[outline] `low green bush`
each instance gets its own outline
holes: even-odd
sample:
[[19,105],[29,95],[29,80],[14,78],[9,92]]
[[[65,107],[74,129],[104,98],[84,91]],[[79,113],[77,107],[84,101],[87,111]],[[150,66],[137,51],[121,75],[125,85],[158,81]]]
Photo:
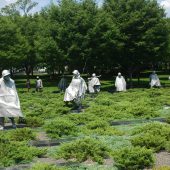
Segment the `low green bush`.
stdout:
[[165,146],[165,150],[169,152],[170,152],[170,141],[169,141],[167,142],[166,142]]
[[161,149],[165,149],[165,147],[166,139],[164,137],[153,135],[149,133],[144,134],[139,136],[136,136],[131,139],[132,145],[137,146],[145,147],[149,149],[152,149],[157,152],[158,151],[163,150]]
[[166,123],[170,124],[170,117],[167,117],[166,119]]
[[64,118],[66,118],[73,122],[77,125],[80,125],[88,123],[97,119],[98,117],[94,114],[88,113],[86,112],[82,114],[72,113],[63,117]]
[[[56,104],[52,103],[46,106],[46,108],[44,108],[44,114],[45,112],[44,117],[44,118],[48,119],[51,118],[55,118],[57,116],[61,116],[65,114],[68,114],[70,110],[70,108],[66,107],[63,106],[63,102],[62,100],[60,101],[59,101],[55,103]],[[62,104],[61,102],[62,101]],[[56,105],[58,106],[55,106]]]
[[66,170],[66,168],[61,167],[57,167],[57,166],[45,163],[36,163],[38,164],[34,164],[32,168],[28,170]]
[[29,127],[33,128],[37,127],[41,127],[44,123],[43,119],[42,118],[33,116],[34,117],[26,117],[26,125]]
[[122,136],[124,133],[122,131],[115,129],[117,128],[110,127],[108,127],[104,129],[100,128],[99,128],[92,130],[86,129],[88,130],[84,129],[83,132],[86,134],[93,134],[102,135],[106,135],[110,136],[115,135]]
[[132,147],[128,148],[124,148],[117,150],[113,152],[113,157],[116,163],[116,165],[119,169],[130,170],[137,170],[144,169],[146,167],[152,166],[154,163],[154,159],[153,155],[152,150],[149,150],[145,148],[139,147]]
[[44,127],[47,134],[52,138],[59,138],[66,135],[66,136],[69,135],[75,135],[77,131],[76,125],[72,122],[67,119],[61,118],[60,119],[56,119],[51,121],[47,123],[46,123]]
[[167,141],[170,141],[170,125],[163,123],[153,122],[155,123],[148,123],[145,125],[134,130],[132,134],[135,135],[131,140],[132,144],[135,146],[144,146],[149,149],[153,149],[155,151],[159,151],[163,149],[165,149],[165,145]]
[[93,129],[102,128],[104,129],[108,127],[109,125],[109,123],[103,120],[94,120],[96,121],[89,122],[86,126],[87,128],[93,130]]
[[23,141],[27,141],[36,139],[36,135],[35,134],[31,129],[27,128],[19,128],[21,129],[17,129],[9,131],[0,131],[0,142],[9,141],[19,141],[19,142]]
[[148,133],[153,135],[157,135],[158,136],[163,137],[167,140],[170,140],[170,125],[165,123],[153,122],[152,123],[148,123],[143,126],[136,129],[131,133],[134,135],[139,134],[144,135],[142,134]]
[[27,128],[18,128],[20,129],[16,129],[11,131],[7,134],[9,136],[10,140],[17,141],[23,141],[34,140],[36,137],[35,133],[33,133],[33,131],[31,129]]
[[90,159],[99,163],[103,163],[103,159],[109,156],[109,150],[106,146],[106,145],[100,142],[96,139],[91,138],[87,137],[85,138],[79,139],[71,142],[69,143],[62,144],[60,148],[58,153],[55,154],[59,154],[59,157],[66,159],[70,159],[74,158],[75,159],[79,162],[82,162],[88,160],[86,159]]
[[85,127],[83,125],[82,130],[82,132],[86,134],[91,134],[106,135],[110,135],[108,136],[115,135],[123,135],[124,133],[122,131],[118,130],[115,128],[110,126],[108,122],[100,120],[95,120],[97,121],[92,121],[88,123]]
[[32,161],[34,158],[38,156],[39,157],[45,154],[46,152],[46,150],[42,149],[36,149],[38,148],[28,146],[25,142],[20,142],[6,141],[8,140],[4,141],[1,140],[0,145],[0,167],[6,167],[14,164],[25,163]]
[[162,166],[158,168],[154,168],[151,170],[170,170],[170,166]]

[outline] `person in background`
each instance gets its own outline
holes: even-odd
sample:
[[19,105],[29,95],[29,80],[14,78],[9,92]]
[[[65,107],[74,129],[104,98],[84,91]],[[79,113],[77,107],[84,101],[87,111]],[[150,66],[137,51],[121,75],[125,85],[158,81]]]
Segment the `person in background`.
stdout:
[[43,84],[41,79],[37,76],[36,85],[36,91],[38,92],[42,91],[43,87]]
[[17,117],[23,117],[23,115],[21,111],[19,98],[17,93],[14,80],[13,81],[10,77],[10,72],[7,70],[3,70],[2,73],[2,78],[0,78],[0,130],[3,130],[4,128],[4,121],[7,116],[10,120],[11,119],[13,129],[14,128],[16,128],[15,122],[14,118]]
[[67,86],[67,81],[64,75],[63,75],[60,81],[59,80],[58,88],[62,91],[60,92],[64,92],[66,90]]
[[79,71],[78,70],[74,70],[73,73],[73,77],[71,82],[67,89],[66,89],[64,97],[64,101],[67,105],[69,101],[70,102],[73,102],[78,107],[78,111],[81,111],[82,105],[82,99],[84,98],[87,88],[86,82],[84,80],[80,75]]
[[152,71],[154,72],[149,76],[150,82],[150,86],[151,88],[156,87],[161,87],[160,81],[158,75],[157,76],[156,71]]
[[124,78],[119,71],[117,78],[116,76],[116,78],[115,85],[117,93],[118,92],[122,91],[126,91],[126,82]]
[[26,86],[28,93],[31,87],[31,84],[29,79],[27,79],[26,82]]
[[96,93],[100,92],[100,88],[101,84],[98,77],[99,77],[101,76],[97,76],[95,75],[97,74],[93,73],[91,78],[88,78],[89,82],[88,80],[88,87],[89,93],[93,94]]

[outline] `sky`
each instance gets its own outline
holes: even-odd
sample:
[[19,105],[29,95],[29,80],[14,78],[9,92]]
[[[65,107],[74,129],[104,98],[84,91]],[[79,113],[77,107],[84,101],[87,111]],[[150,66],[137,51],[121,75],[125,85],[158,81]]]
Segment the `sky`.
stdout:
[[[33,13],[36,12],[40,11],[41,9],[42,8],[49,5],[51,2],[57,3],[57,0],[32,0],[39,3],[38,4],[32,11]],[[170,0],[157,0],[159,4],[165,8],[165,11],[167,15],[167,17],[170,17]],[[4,7],[5,5],[9,5],[9,4],[14,2],[17,0],[0,0],[0,8]],[[100,6],[103,0],[97,0],[97,1]]]

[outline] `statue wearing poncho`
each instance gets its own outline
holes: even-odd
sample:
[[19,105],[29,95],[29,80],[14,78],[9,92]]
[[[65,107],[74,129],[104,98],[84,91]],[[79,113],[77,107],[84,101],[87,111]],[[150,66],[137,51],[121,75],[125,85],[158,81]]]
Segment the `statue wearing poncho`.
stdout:
[[126,82],[124,78],[121,74],[122,73],[118,73],[118,77],[117,75],[115,83],[116,91],[120,91],[118,92],[122,91],[126,91]]
[[150,84],[151,88],[155,86],[158,87],[160,87],[161,86],[160,81],[155,71],[152,71],[154,72],[150,75],[149,79],[150,77]]
[[67,86],[67,81],[65,77],[64,78],[64,74],[58,84],[58,88],[62,91],[64,92],[66,90]]
[[9,73],[8,70],[4,70],[2,74],[2,78],[0,80],[0,117],[23,117],[20,106],[20,103],[18,95],[16,89],[14,80],[13,80],[9,77]]
[[68,88],[66,89],[64,97],[64,101],[66,102],[73,101],[79,106],[81,105],[81,101],[84,97],[87,89],[87,86],[83,78],[81,77],[79,72],[77,71],[79,70],[74,70],[73,73],[73,77],[71,82]]
[[97,74],[93,73],[91,78],[87,79],[89,80],[88,85],[89,94],[90,93],[98,93],[100,91],[100,87],[101,85],[98,77],[99,77],[101,76],[97,76],[95,75]]

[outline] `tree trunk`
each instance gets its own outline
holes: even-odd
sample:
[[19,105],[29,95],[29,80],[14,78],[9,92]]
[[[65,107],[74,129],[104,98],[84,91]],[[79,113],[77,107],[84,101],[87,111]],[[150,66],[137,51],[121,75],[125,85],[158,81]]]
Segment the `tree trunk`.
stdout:
[[129,81],[130,85],[129,83],[131,89],[132,87],[133,89],[133,84],[132,80],[133,76],[132,72],[129,72],[129,76],[130,82]]
[[139,71],[137,75],[138,77],[138,87],[140,84],[140,73]]
[[35,68],[31,67],[31,74],[33,77],[34,73],[34,71],[33,73],[34,69]]
[[29,65],[26,65],[25,68],[25,72],[28,78],[29,78],[30,72],[31,74],[31,69]]

